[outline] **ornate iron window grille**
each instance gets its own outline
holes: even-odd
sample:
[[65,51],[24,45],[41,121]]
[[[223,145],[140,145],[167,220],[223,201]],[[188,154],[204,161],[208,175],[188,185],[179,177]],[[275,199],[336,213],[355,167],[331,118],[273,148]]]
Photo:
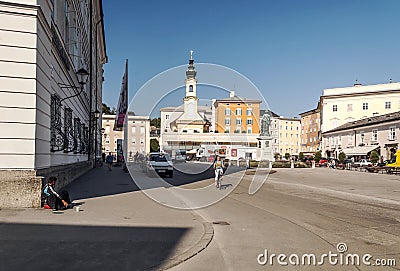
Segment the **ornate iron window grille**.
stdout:
[[82,135],[81,123],[79,118],[77,117],[75,118],[74,119],[74,153],[81,153],[82,151],[82,146],[81,144],[82,140],[81,133]]
[[83,124],[83,138],[84,146],[83,151],[84,153],[88,153],[89,151],[89,131],[88,127],[85,126],[85,124]]
[[51,95],[50,115],[51,113],[50,134],[50,142],[51,152],[62,151],[64,148],[64,134],[62,130],[61,111],[61,101],[60,97],[56,94]]
[[64,131],[65,135],[64,144],[64,152],[70,152],[74,150],[74,136],[72,122],[72,109],[68,108],[65,108],[64,113]]

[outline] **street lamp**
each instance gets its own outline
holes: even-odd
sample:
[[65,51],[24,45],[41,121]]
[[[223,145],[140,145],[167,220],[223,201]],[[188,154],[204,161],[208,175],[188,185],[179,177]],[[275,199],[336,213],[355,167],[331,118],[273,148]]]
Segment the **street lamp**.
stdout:
[[97,110],[93,112],[94,119],[96,120],[100,118],[100,112],[96,109]]
[[[80,83],[80,91],[76,94],[66,97],[60,100],[60,102],[80,95],[83,91],[84,90],[84,86],[87,82],[88,77],[89,75],[86,69],[82,68],[80,68],[76,73],[78,80],[79,85]],[[58,84],[63,90],[63,88],[67,88],[78,89],[75,85],[70,85],[59,83]]]
[[98,120],[100,117],[100,113],[96,108],[96,111],[92,112],[93,116],[93,119],[95,123],[94,130],[94,141],[95,139],[94,145],[95,149],[94,150],[94,162],[93,166],[96,167],[97,151],[98,137],[97,124]]
[[89,74],[86,69],[82,68],[80,68],[76,73],[78,77],[78,81],[81,86],[84,86],[82,85],[86,84]]

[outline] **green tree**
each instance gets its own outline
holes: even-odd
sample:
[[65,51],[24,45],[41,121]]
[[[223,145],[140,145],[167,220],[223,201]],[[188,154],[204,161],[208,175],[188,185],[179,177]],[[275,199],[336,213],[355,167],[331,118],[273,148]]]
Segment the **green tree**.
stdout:
[[290,160],[288,159],[292,156],[288,153],[284,153],[286,154],[284,156],[286,160]]
[[277,161],[279,159],[280,155],[281,154],[277,152],[274,154],[274,157]]
[[157,139],[153,138],[154,139],[150,139],[150,151],[153,152],[158,152],[159,150],[159,143]]
[[340,152],[338,158],[341,164],[343,164],[345,159],[346,159],[346,154],[344,152]]
[[304,160],[304,154],[305,153],[301,152],[299,154],[299,160],[302,161]]
[[373,164],[377,163],[379,159],[379,155],[378,152],[374,151],[373,150],[370,154],[370,159]]
[[105,114],[113,114],[109,106],[108,106],[104,103],[102,103],[102,113]]
[[314,158],[314,159],[316,162],[317,163],[321,160],[322,156],[321,151],[319,151],[315,153]]
[[155,126],[156,128],[160,128],[161,120],[161,118],[153,118],[152,120],[151,118],[150,124],[151,126]]

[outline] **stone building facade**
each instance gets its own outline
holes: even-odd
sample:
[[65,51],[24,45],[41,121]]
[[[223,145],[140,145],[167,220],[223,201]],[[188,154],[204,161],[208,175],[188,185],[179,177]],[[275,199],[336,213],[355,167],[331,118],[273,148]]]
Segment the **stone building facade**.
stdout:
[[[135,116],[129,115],[128,120],[128,134],[126,139],[128,144],[127,145],[127,154],[124,155],[127,160],[131,160],[137,152],[144,155],[148,154],[150,151],[150,118],[147,116]],[[114,125],[116,116],[114,115],[102,115],[102,126],[103,130],[102,143],[102,152],[108,154],[110,153],[115,156],[117,153],[118,147],[117,143],[121,140],[121,141],[125,140],[124,134],[124,130],[113,130]]]
[[0,180],[0,206],[11,207],[40,207],[40,194],[43,178],[52,175],[58,176],[58,187],[64,186],[91,168],[94,148],[94,144],[100,133],[100,120],[95,113],[101,111],[103,72],[103,66],[107,61],[103,17],[102,0],[12,0],[0,2]]

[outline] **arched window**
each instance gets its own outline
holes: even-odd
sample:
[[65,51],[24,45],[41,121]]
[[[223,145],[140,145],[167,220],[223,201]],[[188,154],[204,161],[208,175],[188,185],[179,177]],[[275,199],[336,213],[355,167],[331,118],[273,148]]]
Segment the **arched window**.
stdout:
[[193,92],[193,85],[190,85],[189,88],[189,92]]

